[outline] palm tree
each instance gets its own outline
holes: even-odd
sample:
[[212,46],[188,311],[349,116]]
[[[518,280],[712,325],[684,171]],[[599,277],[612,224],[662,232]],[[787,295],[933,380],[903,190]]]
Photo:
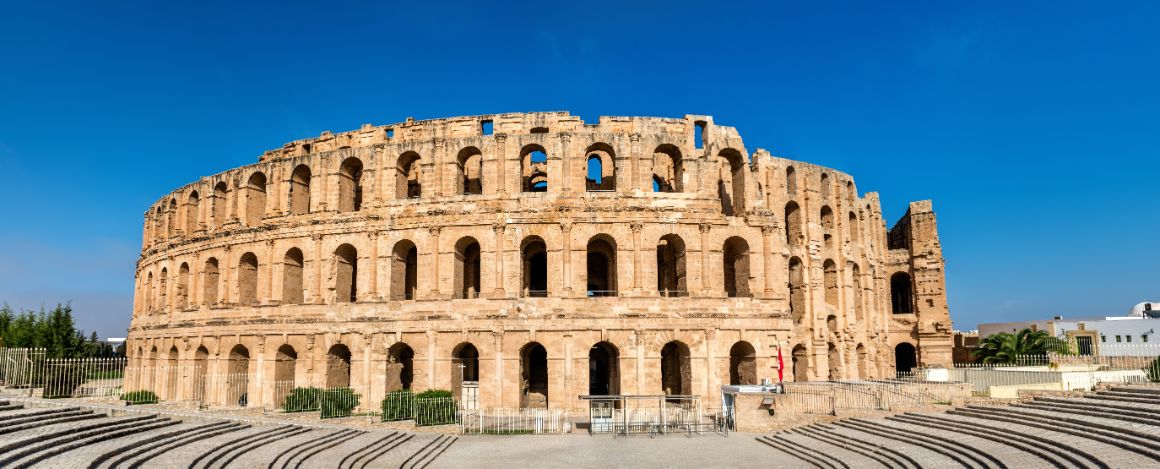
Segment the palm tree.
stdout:
[[972,355],[983,364],[1012,364],[1017,362],[1021,356],[1041,357],[1045,361],[1048,352],[1068,354],[1066,343],[1054,337],[1049,336],[1046,332],[1026,328],[1014,334],[1006,333],[1000,333],[989,336],[983,340],[979,347]]

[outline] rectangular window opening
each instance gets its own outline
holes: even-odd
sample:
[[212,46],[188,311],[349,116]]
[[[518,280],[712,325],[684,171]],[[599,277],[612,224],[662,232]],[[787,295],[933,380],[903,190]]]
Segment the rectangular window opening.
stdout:
[[703,149],[705,145],[705,128],[707,123],[703,121],[696,121],[695,124],[695,132],[694,136],[695,144],[695,149]]
[[493,120],[485,120],[481,122],[481,129],[482,135],[493,135]]
[[390,128],[386,130],[386,135],[388,139],[390,139],[394,137],[394,129],[392,128]]

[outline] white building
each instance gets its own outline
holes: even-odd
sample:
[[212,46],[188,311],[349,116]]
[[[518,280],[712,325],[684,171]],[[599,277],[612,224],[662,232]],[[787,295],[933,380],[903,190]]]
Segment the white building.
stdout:
[[1160,353],[1160,338],[1155,335],[1160,328],[1160,302],[1145,302],[1134,305],[1127,316],[1066,319],[1057,316],[1054,319],[980,324],[978,329],[981,340],[998,332],[1015,333],[1026,328],[1044,331],[1055,337],[1069,341],[1076,352],[1082,355],[1125,356],[1154,356]]

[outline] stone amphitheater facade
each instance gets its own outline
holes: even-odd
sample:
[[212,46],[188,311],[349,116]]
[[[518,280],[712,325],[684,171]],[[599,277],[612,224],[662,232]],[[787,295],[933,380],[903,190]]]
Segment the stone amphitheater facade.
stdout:
[[177,365],[182,375],[162,396],[176,400],[196,396],[206,374],[242,373],[249,404],[276,405],[280,396],[270,383],[355,387],[371,408],[390,390],[441,388],[474,395],[480,407],[579,408],[584,394],[699,395],[715,401],[721,385],[777,380],[779,352],[784,358],[784,380],[874,379],[917,366],[950,365],[952,345],[941,250],[931,201],[912,202],[903,218],[887,229],[876,193],[857,194],[852,176],[828,168],[747,150],[737,130],[696,114],[681,118],[601,117],[595,126],[565,112],[501,114],[405,122],[295,141],[261,155],[257,163],[202,178],[161,198],[146,212],[128,349],[135,370]]

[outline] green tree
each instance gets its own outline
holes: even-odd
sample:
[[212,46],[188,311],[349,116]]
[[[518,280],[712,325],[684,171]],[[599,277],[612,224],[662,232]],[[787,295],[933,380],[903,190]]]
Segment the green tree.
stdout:
[[974,353],[974,357],[983,364],[1012,364],[1017,362],[1020,358],[1029,356],[1040,357],[1045,362],[1047,353],[1068,353],[1067,344],[1059,339],[1050,336],[1044,331],[1033,331],[1029,329],[1024,329],[1014,334],[1006,333],[993,334],[984,339]]

